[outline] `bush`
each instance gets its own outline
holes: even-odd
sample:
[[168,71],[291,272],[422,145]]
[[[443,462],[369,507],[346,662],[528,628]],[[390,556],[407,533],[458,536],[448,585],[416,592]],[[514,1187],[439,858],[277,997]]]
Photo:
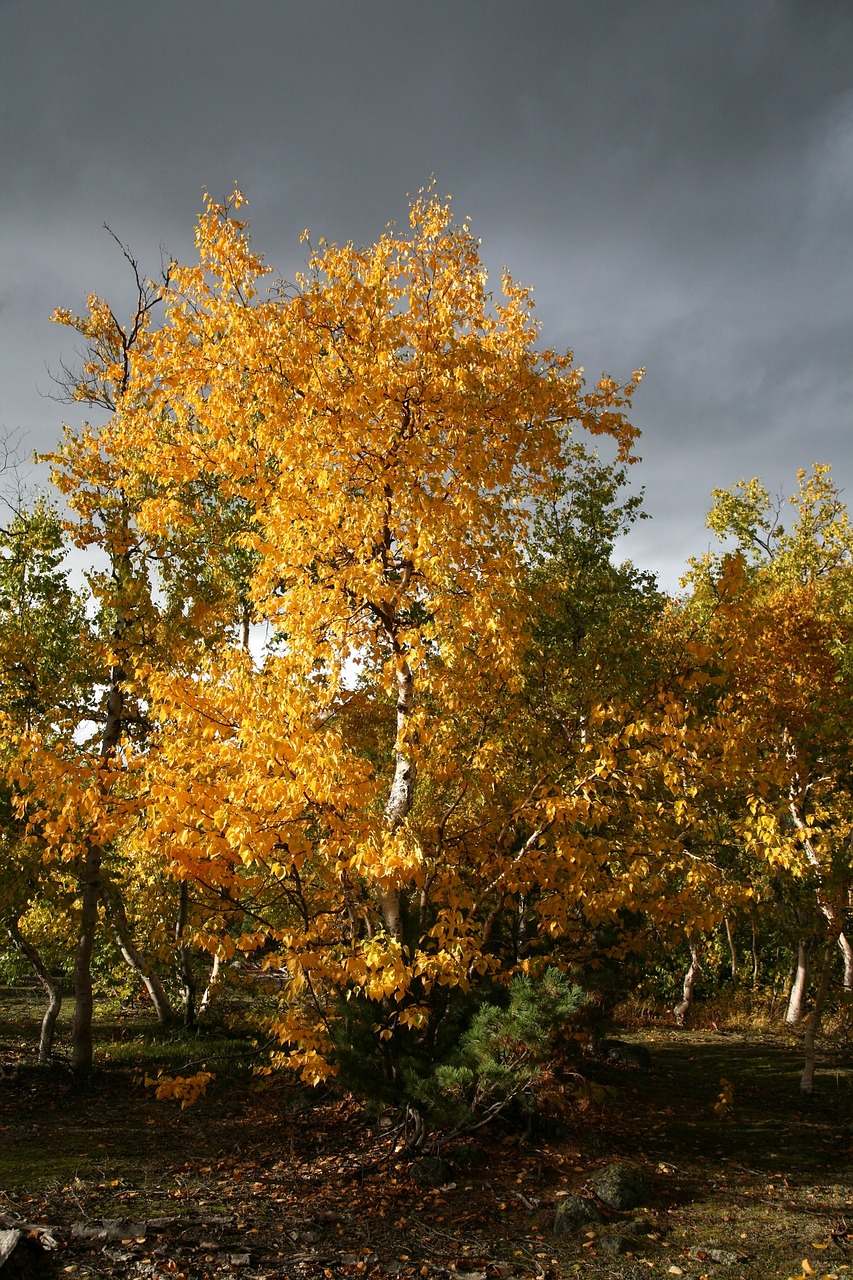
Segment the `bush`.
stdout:
[[520,974],[510,985],[505,1006],[485,1002],[479,1007],[452,1060],[436,1065],[427,1077],[407,1076],[408,1093],[431,1125],[457,1133],[477,1128],[501,1114],[514,1112],[531,1118],[540,1109],[552,1110],[565,1104],[566,1090],[567,1063],[573,1023],[588,1001],[585,992],[554,967],[535,980]]

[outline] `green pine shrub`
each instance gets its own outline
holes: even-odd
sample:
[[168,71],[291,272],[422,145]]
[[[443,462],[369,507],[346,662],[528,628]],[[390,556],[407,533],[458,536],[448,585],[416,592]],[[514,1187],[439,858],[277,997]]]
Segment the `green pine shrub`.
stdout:
[[478,1128],[498,1116],[510,1114],[529,1119],[538,1112],[559,1109],[584,1086],[572,1064],[577,1042],[572,1037],[573,1026],[587,1002],[587,995],[557,968],[550,968],[537,980],[521,974],[510,983],[505,1004],[483,1003],[476,1012],[455,1053],[449,1060],[435,1065],[428,1075],[407,1074],[407,1091],[431,1127],[455,1134]]

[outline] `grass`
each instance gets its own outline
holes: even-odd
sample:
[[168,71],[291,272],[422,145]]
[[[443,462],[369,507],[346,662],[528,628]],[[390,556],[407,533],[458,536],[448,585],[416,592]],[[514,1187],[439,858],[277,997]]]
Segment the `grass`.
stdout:
[[[150,1007],[136,1002],[122,1002],[113,998],[102,998],[97,1005],[95,1025],[97,1067],[104,1070],[155,1072],[159,1070],[187,1070],[204,1062],[216,1063],[217,1074],[244,1076],[259,1059],[258,1036],[235,1008],[227,1019],[222,1017],[199,1022],[189,1030],[177,1023],[163,1028],[152,1018]],[[29,984],[23,983],[0,990],[0,1047],[6,1041],[18,1056],[27,1057],[27,1047],[36,1044],[43,1007],[40,993]],[[70,1061],[71,1032],[73,1019],[73,999],[65,999],[56,1027],[54,1053],[58,1063]]]

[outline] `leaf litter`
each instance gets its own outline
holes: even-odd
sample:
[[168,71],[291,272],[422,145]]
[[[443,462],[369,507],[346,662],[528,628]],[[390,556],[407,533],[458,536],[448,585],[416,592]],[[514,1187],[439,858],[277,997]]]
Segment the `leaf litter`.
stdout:
[[[225,1086],[187,1110],[172,1110],[115,1072],[98,1073],[84,1084],[24,1064],[0,1090],[0,1228],[36,1237],[59,1276],[202,1280],[231,1275],[253,1280],[442,1277],[448,1280],[560,1280],[565,1276],[736,1276],[738,1280],[853,1275],[851,1088],[829,1095],[831,1072],[807,1107],[796,1098],[797,1050],[782,1042],[681,1033],[656,1034],[649,1073],[599,1063],[598,1074],[613,1090],[605,1107],[589,1109],[557,1132],[521,1133],[495,1127],[440,1151],[452,1174],[437,1187],[418,1181],[417,1162],[396,1152],[379,1118],[334,1088],[309,1092],[280,1081],[259,1091],[250,1080]],[[594,1230],[561,1237],[553,1235],[555,1208],[567,1196],[594,1198],[595,1171],[615,1159],[643,1164],[652,1186],[648,1204],[630,1215],[600,1206],[605,1222]],[[733,1114],[716,1109],[721,1076],[733,1083]],[[630,1234],[638,1214],[648,1222],[643,1235]]]

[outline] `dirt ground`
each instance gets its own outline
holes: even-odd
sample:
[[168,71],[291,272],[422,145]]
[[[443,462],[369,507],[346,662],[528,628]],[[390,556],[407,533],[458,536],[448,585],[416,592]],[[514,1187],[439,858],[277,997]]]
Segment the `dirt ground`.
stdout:
[[[528,1136],[495,1128],[447,1147],[438,1186],[428,1185],[429,1167],[397,1158],[381,1118],[332,1090],[309,1092],[275,1080],[263,1087],[248,1079],[216,1083],[206,1099],[187,1109],[155,1100],[131,1071],[111,1067],[80,1083],[65,1070],[40,1070],[0,1026],[0,1060],[12,1065],[0,1087],[0,1228],[49,1229],[35,1263],[60,1276],[207,1278],[238,1274],[248,1280],[334,1280],[338,1277],[457,1277],[461,1280],[504,1280],[508,1277],[731,1277],[746,1280],[853,1275],[853,1064],[839,1051],[824,1050],[816,1097],[804,1102],[797,1093],[801,1051],[783,1036],[643,1030],[626,1036],[649,1047],[651,1069],[591,1062],[590,1075],[610,1089],[606,1103],[575,1115],[562,1130]],[[649,1179],[648,1203],[618,1213],[595,1200],[595,1174],[614,1160],[640,1164]],[[555,1208],[566,1196],[582,1196],[598,1206],[603,1222],[560,1237],[554,1234]]]

